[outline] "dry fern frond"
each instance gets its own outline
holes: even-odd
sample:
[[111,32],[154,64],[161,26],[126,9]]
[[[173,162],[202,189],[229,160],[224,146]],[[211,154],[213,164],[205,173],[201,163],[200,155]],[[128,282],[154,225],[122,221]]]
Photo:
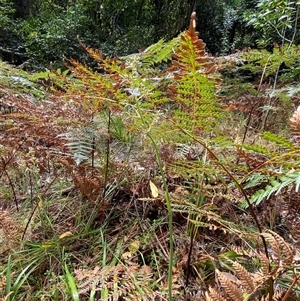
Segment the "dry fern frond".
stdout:
[[281,260],[284,265],[291,265],[293,261],[293,253],[290,247],[289,246],[281,236],[274,232],[270,230],[267,230],[269,231],[261,234],[264,236],[271,246],[274,253],[273,260],[279,268]]
[[282,252],[281,251],[280,246],[277,241],[273,236],[272,234],[268,233],[264,233],[261,235],[263,235],[267,242],[271,245],[272,251],[272,263],[274,264],[273,269],[273,271],[278,269],[280,265],[281,256]]
[[102,50],[93,49],[82,43],[82,42],[79,37],[78,35],[77,37],[77,41],[78,39],[79,43],[84,50],[95,60],[98,62],[102,62],[103,60],[103,54]]
[[216,270],[216,274],[219,281],[222,287],[222,288],[229,297],[234,301],[242,301],[243,299],[243,291],[236,286],[225,274],[217,269]]
[[237,148],[236,153],[239,159],[240,159],[247,164],[247,166],[251,169],[249,170],[256,169],[257,169],[263,165],[267,160],[267,159],[262,157],[261,155],[253,154],[246,152],[240,148]]
[[[194,12],[191,16],[189,28],[185,33],[185,34],[181,36],[183,43],[187,43],[189,39],[191,39],[193,47],[195,57],[195,61],[198,65],[202,67],[200,72],[207,75],[212,74],[216,71],[216,65],[210,61],[210,58],[205,51],[205,47],[206,45],[203,40],[198,38],[199,32],[196,31],[196,13]],[[173,66],[178,68],[182,71],[174,74],[176,80],[177,79],[180,78],[187,73],[190,67],[189,66],[190,62],[185,58],[189,58],[189,54],[190,50],[187,45],[183,45],[185,46],[181,48],[181,51],[178,51],[172,55],[174,60],[172,63]]]
[[4,234],[4,239],[5,243],[3,245],[7,247],[13,247],[17,246],[21,238],[23,231],[23,229],[19,223],[12,217],[8,211],[1,211],[0,209],[0,230],[1,228]]
[[213,288],[211,287],[209,287],[209,292],[205,292],[205,295],[206,301],[227,301],[226,299],[222,297],[220,293]]
[[235,261],[231,261],[232,264],[234,269],[234,272],[241,282],[242,286],[244,286],[246,290],[247,291],[251,292],[255,290],[255,285],[253,279],[253,277],[239,262]]
[[266,256],[264,253],[260,252],[259,251],[256,255],[260,261],[261,265],[261,270],[263,274],[264,275],[265,275],[269,274],[270,268],[270,261]]
[[4,289],[6,285],[6,277],[4,276],[0,276],[0,291]]
[[153,272],[149,266],[143,266],[141,267],[136,264],[129,266],[125,266],[119,263],[117,266],[107,267],[100,269],[99,265],[93,270],[89,270],[85,269],[75,270],[75,277],[79,285],[79,294],[81,295],[89,293],[92,289],[96,291],[107,290],[108,294],[107,300],[117,300],[120,298],[123,300],[137,300],[145,301],[154,299],[154,293],[151,289],[149,284],[152,280]]
[[290,119],[290,125],[292,133],[297,144],[299,144],[300,140],[300,106],[298,106],[298,107],[291,118]]
[[[273,297],[272,295],[272,301],[281,301],[286,291],[284,290],[277,290],[274,293]],[[269,294],[265,295],[267,296],[264,296],[259,299],[255,299],[255,301],[257,300],[258,301],[269,301]]]
[[292,265],[293,261],[293,252],[289,245],[287,243],[280,235],[273,231],[269,230],[268,229],[268,233],[272,234],[277,243],[280,247],[282,251],[281,254],[281,258],[283,261],[284,265]]

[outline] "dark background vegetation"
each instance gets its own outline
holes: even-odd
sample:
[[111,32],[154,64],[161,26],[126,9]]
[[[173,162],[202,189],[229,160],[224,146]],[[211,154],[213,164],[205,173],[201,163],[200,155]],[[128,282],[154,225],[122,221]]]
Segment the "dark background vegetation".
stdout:
[[243,15],[246,11],[254,8],[258,1],[238,0],[228,0],[224,1],[210,0],[199,1],[181,0],[167,0],[163,1],[153,0],[70,0],[66,1],[56,0],[0,0],[0,58],[8,62],[18,65],[25,63],[24,67],[28,69],[41,69],[49,66],[50,61],[59,67],[63,56],[86,60],[87,56],[78,44],[77,35],[81,38],[86,45],[103,50],[104,54],[111,56],[124,55],[142,50],[162,38],[168,40],[174,37],[187,28],[191,12],[195,10],[197,14],[197,28],[200,32],[200,36],[207,44],[207,50],[213,54],[227,54],[246,47],[255,45],[255,36],[251,27],[247,27]]

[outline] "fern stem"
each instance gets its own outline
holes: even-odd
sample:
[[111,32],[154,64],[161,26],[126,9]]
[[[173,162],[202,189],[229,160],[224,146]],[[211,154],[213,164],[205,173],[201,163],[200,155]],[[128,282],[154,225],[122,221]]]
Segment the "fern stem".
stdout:
[[11,179],[7,171],[7,168],[6,170],[5,168],[4,173],[6,176],[8,180],[9,184],[10,185],[13,196],[13,199],[16,206],[16,209],[19,213],[19,207],[16,194],[14,186],[14,184],[13,184]]
[[264,166],[271,164],[271,163],[276,161],[276,160],[285,158],[286,157],[290,157],[291,155],[299,153],[300,151],[299,149],[297,149],[292,151],[291,151],[287,153],[281,154],[283,155],[276,156],[264,162],[257,167],[253,169],[245,176],[244,177],[240,182],[242,183],[252,174],[256,172]]
[[[194,214],[190,215],[189,213],[189,216],[187,228],[188,234],[190,238],[190,242],[188,256],[187,262],[186,283],[186,287],[188,287],[190,274],[191,272],[191,267],[192,253],[194,241],[197,232],[198,226],[194,223],[190,221],[191,219],[195,220],[197,218]],[[198,208],[202,206],[204,203],[206,199],[206,195],[203,193],[202,189],[205,176],[205,173],[203,172],[198,180],[200,190],[197,198],[195,204]],[[205,151],[205,155],[203,157],[203,165],[205,165],[207,161],[207,151]]]
[[[162,178],[165,193],[165,197],[168,213],[168,222],[170,237],[169,236],[170,242],[169,258],[168,275],[168,301],[172,301],[172,282],[174,255],[174,248],[173,225],[173,214],[171,205],[171,201],[165,173],[163,168],[163,164],[161,159],[157,145],[153,138],[149,132],[147,128],[147,135],[151,142],[153,146],[160,173]],[[148,126],[143,117],[139,104],[139,100],[140,99],[136,98],[136,105],[138,114],[141,120],[144,127],[148,128]]]
[[[262,234],[262,228],[254,211],[253,206],[244,189],[240,183],[232,174],[225,165],[220,162],[216,154],[203,142],[192,134],[191,134],[187,131],[179,126],[172,120],[171,120],[175,125],[180,130],[185,134],[204,147],[210,155],[210,157],[214,159],[216,162],[225,172],[236,185],[239,189],[243,195],[248,205],[250,212],[250,213],[253,218],[258,230],[260,234]],[[269,301],[273,301],[272,300],[274,293],[274,281],[272,277],[269,278],[267,282],[269,283]],[[265,254],[268,259],[270,258],[268,250],[266,241],[263,235],[261,235],[262,243],[263,243],[264,249]],[[271,271],[271,267],[269,264],[269,272]]]
[[[103,192],[102,197],[103,201],[105,198],[106,190],[108,179],[109,162],[110,154],[110,144],[111,136],[110,138],[111,120],[111,112],[108,108],[108,118],[107,131],[108,137],[106,141],[105,161],[104,180]],[[98,206],[100,201],[99,199]]]
[[[195,136],[176,124],[177,123],[172,120],[170,121],[180,130],[185,134],[191,138],[196,142],[197,142],[205,148],[209,154],[211,158],[213,158],[215,161],[225,172],[236,185],[239,189],[243,195],[248,205],[250,212],[250,213],[253,218],[258,230],[261,235],[263,233],[262,228],[254,211],[253,206],[244,189],[237,179],[234,176],[228,169],[224,164],[222,164],[216,154],[202,141],[196,137]],[[269,254],[265,238],[261,236],[264,247],[265,254],[267,258],[269,258]]]
[[284,296],[282,299],[282,301],[286,301],[288,298],[293,288],[299,280],[300,278],[300,274],[298,275],[296,275],[298,276],[294,278],[292,283],[289,287]]

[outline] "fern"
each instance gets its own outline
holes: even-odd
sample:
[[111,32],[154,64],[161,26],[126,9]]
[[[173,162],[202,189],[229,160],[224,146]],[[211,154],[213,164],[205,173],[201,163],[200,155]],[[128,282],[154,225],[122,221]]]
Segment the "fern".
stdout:
[[272,153],[269,148],[261,145],[255,144],[250,145],[248,144],[243,144],[242,147],[247,150],[250,151],[251,151],[264,156],[271,156],[272,154]]
[[143,66],[147,68],[153,65],[156,65],[161,63],[170,61],[172,57],[172,53],[177,49],[179,42],[179,38],[177,37],[168,42],[163,41],[165,40],[160,40],[156,43],[150,46],[146,49],[143,52],[141,57]]
[[79,132],[72,131],[68,132],[59,134],[58,137],[65,139],[68,141],[65,145],[71,150],[72,154],[72,156],[77,165],[81,163],[86,161],[91,158],[91,154],[93,149],[93,145],[92,143],[94,136],[93,138],[93,133],[88,133],[88,131],[84,131],[84,129],[83,129]]
[[[243,247],[241,252],[235,248],[235,253],[240,255],[232,259],[228,256],[225,261],[222,255],[220,255],[221,265],[230,271],[222,271],[216,268],[216,276],[218,285],[214,287],[209,287],[205,294],[205,301],[234,300],[238,301],[247,300],[269,300],[269,294],[272,294],[272,300],[288,300],[287,298],[291,293],[291,287],[295,285],[295,281],[298,277],[294,270],[297,266],[291,246],[279,235],[275,232],[269,230],[260,234],[266,238],[266,239],[271,256],[268,257],[259,251],[249,250]],[[276,284],[276,291],[272,292],[274,283],[269,284],[270,275]],[[292,277],[288,277],[286,273],[291,273]],[[295,287],[295,291],[299,288]],[[291,285],[290,288],[287,282]]]
[[176,81],[173,91],[176,92],[174,98],[177,104],[177,108],[174,112],[173,119],[175,124],[192,133],[197,135],[205,130],[209,132],[213,130],[222,115],[222,111],[215,95],[217,81],[215,72],[216,68],[209,57],[205,52],[205,44],[202,40],[198,38],[198,32],[195,31],[196,26],[195,21],[196,17],[193,13],[191,19],[189,28],[185,33],[181,35],[181,40],[178,48],[173,55],[172,65],[169,70],[173,73],[174,78]]
[[267,141],[275,143],[277,147],[283,149],[291,151],[295,150],[295,148],[292,142],[285,138],[281,136],[279,136],[273,133],[269,132],[264,132],[262,135],[263,138]]
[[[298,193],[300,185],[300,172],[299,170],[290,173],[286,173],[280,176],[274,177],[269,178],[269,184],[264,188],[257,191],[251,196],[250,201],[252,204],[256,205],[260,204],[263,200],[268,199],[273,195],[277,195],[285,188],[293,185],[295,186],[294,190]],[[259,183],[261,180],[265,179],[261,174],[255,174],[259,178],[255,180],[255,175],[252,175],[251,181],[245,187],[253,187],[255,182]],[[248,208],[248,204],[245,202],[240,205],[242,209],[243,208]]]
[[226,294],[227,295],[234,301],[239,301],[243,300],[243,292],[239,289],[237,285],[230,280],[230,279],[226,274],[221,272],[217,269],[216,270],[216,274],[219,281]]
[[258,173],[252,173],[248,178],[247,184],[243,187],[246,189],[252,188],[268,182],[268,176]]
[[272,246],[273,254],[272,259],[275,264],[276,262],[276,266],[278,267],[282,264],[287,267],[287,266],[291,266],[293,262],[293,253],[292,249],[279,234],[270,230],[266,231],[268,232],[263,233],[263,234],[266,239],[270,244]]
[[205,297],[207,301],[227,301],[226,299],[222,297],[220,293],[213,288],[211,287],[209,287],[209,292],[207,292],[205,293]]
[[154,292],[149,284],[151,282],[153,275],[152,269],[148,266],[138,266],[137,264],[131,263],[130,267],[120,264],[113,266],[108,266],[101,269],[98,265],[92,270],[85,269],[75,270],[75,276],[78,283],[79,294],[83,296],[92,290],[101,291],[107,291],[107,298],[104,300],[117,300],[121,299],[126,300],[149,300],[153,299],[155,293]]
[[[246,69],[248,69],[254,72],[260,72],[264,67],[266,76],[270,76],[275,74],[278,68],[282,63],[291,68],[286,70],[290,77],[297,76],[299,73],[299,68],[293,68],[299,65],[299,47],[294,45],[285,45],[282,47],[278,47],[274,47],[274,48],[272,53],[264,49],[256,50],[251,50],[246,52],[242,57],[249,63],[243,67]],[[287,73],[283,76],[287,77]]]
[[[297,168],[299,164],[298,151],[294,144],[284,137],[268,132],[264,132],[263,137],[266,141],[274,143],[276,146],[276,151],[272,152],[265,147],[262,147],[254,145],[243,145],[244,149],[257,153],[254,156],[241,150],[237,152],[239,156],[250,165],[253,165],[254,169],[257,172],[248,174],[248,178],[242,181],[245,183],[244,188],[247,189],[264,185],[265,187],[258,190],[251,196],[250,202],[255,205],[260,204],[263,200],[267,200],[272,196],[279,195],[283,189],[293,186],[295,191],[298,192],[300,184],[300,172]],[[299,135],[299,109],[297,109],[290,120],[292,132],[295,137],[296,143]],[[247,209],[249,205],[244,201],[240,206]],[[275,167],[279,165],[279,169]],[[282,154],[281,150],[285,152]]]

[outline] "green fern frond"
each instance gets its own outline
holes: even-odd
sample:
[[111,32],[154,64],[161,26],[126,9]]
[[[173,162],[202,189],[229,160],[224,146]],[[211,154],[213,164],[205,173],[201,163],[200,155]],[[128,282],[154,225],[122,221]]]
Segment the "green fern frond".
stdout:
[[291,151],[295,150],[295,148],[292,142],[285,138],[281,136],[279,136],[273,133],[269,132],[264,132],[262,135],[263,138],[268,141],[271,142],[275,143],[278,148],[285,149]]
[[[168,168],[173,172],[184,178],[188,179],[191,177],[204,173],[209,180],[210,178],[212,183],[216,181],[222,181],[222,177],[224,177],[224,172],[218,169],[214,166],[210,164],[207,164],[203,165],[203,163],[199,160],[192,161],[188,160],[177,160],[176,162],[168,164]],[[187,155],[190,156],[190,154]]]
[[244,53],[242,57],[249,63],[243,67],[246,69],[248,69],[254,72],[261,72],[264,68],[266,76],[274,75],[279,66],[284,62],[285,66],[292,67],[290,72],[293,76],[293,71],[295,74],[294,66],[299,66],[299,47],[294,45],[285,45],[282,47],[274,47],[273,52],[270,52],[264,49],[255,50],[255,49]]
[[223,113],[223,111],[216,97],[216,87],[217,81],[215,72],[216,67],[212,62],[210,58],[205,52],[205,44],[202,40],[198,38],[198,32],[195,31],[196,25],[196,15],[193,13],[191,18],[190,27],[181,37],[178,48],[173,55],[172,65],[169,70],[173,73],[174,78],[176,81],[173,88],[176,92],[174,98],[177,104],[177,108],[174,112],[173,119],[175,124],[194,134],[198,135],[205,130],[209,132],[214,130]]
[[246,185],[245,184],[244,189],[248,189],[251,188],[256,187],[265,183],[266,185],[267,181],[268,183],[269,177],[263,174],[257,173],[253,173],[248,177]]
[[[273,195],[278,195],[282,190],[283,189],[289,186],[294,185],[295,187],[295,191],[297,192],[299,191],[300,183],[300,172],[298,169],[297,171],[290,173],[286,173],[283,175],[269,178],[269,183],[264,189],[260,189],[254,193],[250,199],[251,204],[257,205],[261,203],[263,200],[268,199]],[[240,205],[243,208],[248,208],[248,204],[245,202]],[[259,175],[260,180],[261,179],[261,175]]]
[[243,144],[242,147],[243,149],[254,152],[261,155],[268,156],[272,156],[273,153],[271,152],[269,148],[261,145],[255,144]]
[[[181,199],[177,196],[172,195],[172,211],[182,213],[187,214],[191,217],[196,217],[196,219],[190,219],[189,222],[200,228],[205,228],[215,230],[217,229],[222,231],[225,233],[233,233],[237,235],[241,234],[241,225],[237,226],[235,223],[225,219],[214,211],[215,207],[212,203],[206,203],[199,207],[191,202],[193,201],[188,201],[182,198]],[[183,198],[187,198],[186,194]]]
[[177,37],[167,42],[163,39],[162,39],[155,43],[151,45],[143,51],[139,53],[136,53],[120,57],[120,61],[125,62],[125,68],[128,68],[132,70],[136,70],[138,73],[143,75],[156,74],[160,71],[158,67],[163,64],[171,61],[172,55],[178,47],[179,43],[179,37]]
[[141,59],[142,65],[144,68],[148,68],[158,64],[170,61],[172,59],[172,55],[176,50],[179,44],[179,37],[177,37],[167,42],[166,42],[162,39],[160,40],[156,43],[150,46],[143,51],[141,55]]

